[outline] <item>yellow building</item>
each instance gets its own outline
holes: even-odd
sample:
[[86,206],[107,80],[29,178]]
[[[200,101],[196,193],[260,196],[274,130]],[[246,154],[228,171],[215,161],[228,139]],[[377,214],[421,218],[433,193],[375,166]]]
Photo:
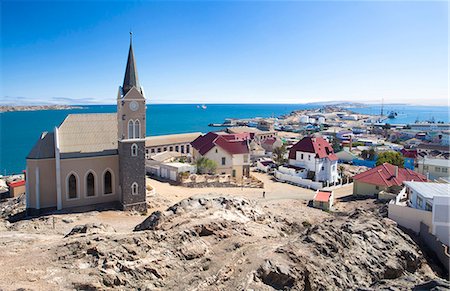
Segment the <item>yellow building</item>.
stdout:
[[204,157],[215,162],[217,166],[216,173],[221,174],[227,174],[239,181],[243,179],[243,177],[249,177],[250,171],[250,160],[249,141],[246,137],[248,135],[237,135],[211,132],[199,137],[191,143],[193,150],[193,156],[194,160]]

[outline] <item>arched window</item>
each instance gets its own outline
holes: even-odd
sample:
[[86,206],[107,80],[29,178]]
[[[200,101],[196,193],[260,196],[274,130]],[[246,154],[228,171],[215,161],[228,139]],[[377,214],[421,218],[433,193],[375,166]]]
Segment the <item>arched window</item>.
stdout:
[[134,137],[133,132],[134,134],[134,124],[133,120],[129,120],[128,125],[128,139],[133,139]]
[[108,170],[107,170],[104,175],[103,181],[104,185],[104,194],[112,194],[112,175],[110,171]]
[[141,133],[140,132],[140,121],[138,120],[136,120],[134,126],[134,138],[140,138]]
[[131,190],[133,195],[137,195],[138,193],[138,184],[135,182],[134,182],[131,187]]
[[73,174],[71,174],[68,179],[68,191],[69,199],[72,199],[77,198],[77,179],[75,175]]
[[91,171],[86,177],[86,193],[87,197],[91,197],[95,196],[95,180],[94,175]]
[[138,146],[136,144],[132,144],[131,149],[131,156],[137,156],[138,154]]

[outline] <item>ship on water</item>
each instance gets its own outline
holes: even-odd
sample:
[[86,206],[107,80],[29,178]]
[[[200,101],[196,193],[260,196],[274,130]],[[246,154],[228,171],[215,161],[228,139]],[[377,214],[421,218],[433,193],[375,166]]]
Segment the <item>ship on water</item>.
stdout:
[[391,119],[395,119],[397,116],[398,115],[397,112],[393,111],[392,111],[388,114],[388,118]]

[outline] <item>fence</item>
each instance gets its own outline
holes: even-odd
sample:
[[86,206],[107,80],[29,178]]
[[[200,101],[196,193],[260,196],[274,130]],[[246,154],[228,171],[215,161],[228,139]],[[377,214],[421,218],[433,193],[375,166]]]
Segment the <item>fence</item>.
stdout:
[[275,177],[279,180],[280,180],[292,183],[302,187],[309,188],[316,190],[323,188],[323,184],[320,182],[315,182],[311,180],[301,178],[301,177],[284,174],[278,171],[275,171]]

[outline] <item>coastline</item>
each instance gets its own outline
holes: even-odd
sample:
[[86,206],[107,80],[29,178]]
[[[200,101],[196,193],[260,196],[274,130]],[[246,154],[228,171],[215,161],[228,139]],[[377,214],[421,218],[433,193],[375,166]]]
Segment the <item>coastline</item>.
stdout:
[[24,106],[4,105],[0,105],[0,113],[8,112],[27,111],[31,111],[52,110],[65,110],[78,109],[82,109],[83,107],[82,106],[62,105],[42,105]]

